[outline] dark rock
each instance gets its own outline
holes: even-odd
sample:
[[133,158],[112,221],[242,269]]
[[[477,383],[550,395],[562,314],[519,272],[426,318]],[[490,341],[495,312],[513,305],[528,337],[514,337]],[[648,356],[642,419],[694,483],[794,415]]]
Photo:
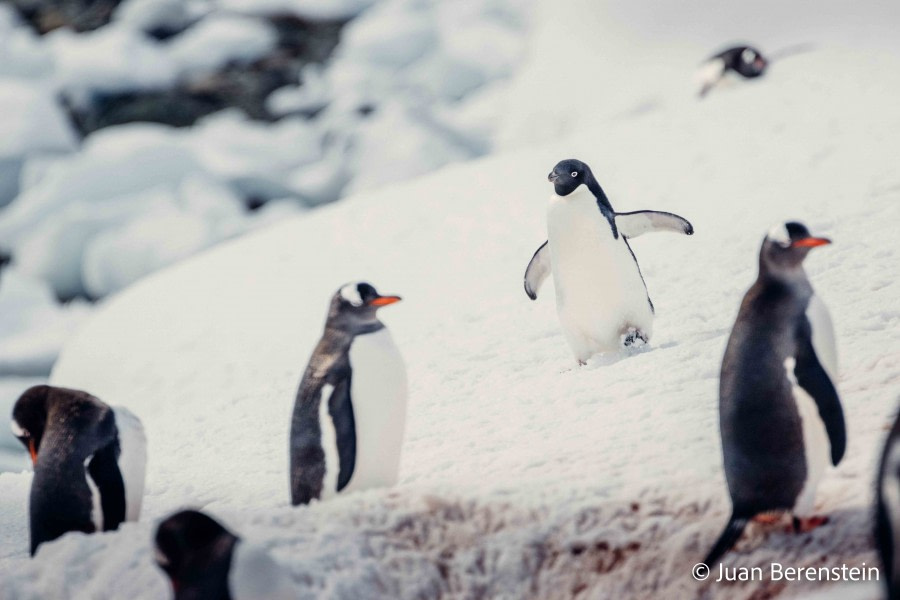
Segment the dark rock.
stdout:
[[101,27],[109,22],[113,12],[122,0],[9,0],[12,5],[18,12],[22,19],[38,33],[42,35],[57,28],[66,27],[78,32],[90,31]]
[[62,99],[74,126],[82,137],[105,127],[133,122],[153,122],[179,127],[191,126],[202,117],[227,108],[239,108],[254,120],[273,121],[278,118],[267,109],[265,101],[271,92],[284,86],[300,84],[299,73],[304,65],[324,62],[336,47],[344,21],[313,22],[296,17],[280,15],[266,19],[277,31],[278,41],[276,47],[261,59],[251,63],[233,63],[215,72],[187,76],[178,82],[175,87],[164,90],[139,90],[116,93],[95,93],[87,103],[81,102],[77,104]]

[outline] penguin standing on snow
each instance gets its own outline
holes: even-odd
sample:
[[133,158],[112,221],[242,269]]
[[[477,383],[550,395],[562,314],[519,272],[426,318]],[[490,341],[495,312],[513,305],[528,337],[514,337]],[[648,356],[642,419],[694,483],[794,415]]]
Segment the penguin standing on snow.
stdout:
[[377,317],[378,309],[401,301],[399,296],[382,296],[368,282],[345,284],[332,298],[323,336],[314,350],[296,396],[290,436],[290,479],[292,505],[303,504],[341,492],[395,485],[398,475],[400,455],[405,425],[407,392],[406,372],[403,360],[387,328]]
[[27,389],[13,406],[11,429],[30,453],[34,466],[29,505],[32,556],[41,543],[53,540],[70,531],[90,532],[115,530],[124,521],[136,521],[139,516],[143,494],[146,453],[146,441],[143,428],[138,418],[125,408],[112,408],[86,392],[44,385]]
[[700,68],[697,73],[697,79],[701,86],[698,96],[702,98],[729,73],[734,73],[744,78],[751,79],[761,76],[765,71],[769,62],[756,48],[744,45],[729,48],[709,58]]
[[654,311],[639,266],[628,240],[648,232],[668,230],[692,236],[694,228],[686,219],[670,213],[653,211],[616,213],[588,166],[580,161],[572,159],[559,162],[547,178],[555,187],[547,211],[548,240],[538,248],[526,269],[524,283],[526,294],[535,301],[540,286],[551,272],[554,276],[558,315],[565,335],[578,363],[584,365],[591,355],[650,340]]
[[829,464],[837,465],[845,453],[846,435],[843,411],[836,389],[837,357],[831,320],[823,303],[816,297],[801,263],[812,248],[831,243],[827,238],[813,237],[802,223],[790,222],[773,227],[764,239],[759,256],[759,277],[744,297],[724,355],[720,379],[720,425],[725,472],[733,507],[729,522],[704,562],[710,566],[735,544],[750,518],[771,519],[770,512],[791,511],[795,531],[807,531],[827,522],[827,518],[813,515],[816,489]]
[[159,524],[155,537],[155,554],[157,565],[166,573],[172,584],[175,600],[290,600],[296,597],[287,575],[263,548],[243,541],[206,514],[193,510],[185,510],[170,516]]
[[900,598],[900,416],[898,416],[889,435],[882,456],[878,476],[876,494],[877,499],[875,536],[885,576],[884,581],[888,589],[888,598]]

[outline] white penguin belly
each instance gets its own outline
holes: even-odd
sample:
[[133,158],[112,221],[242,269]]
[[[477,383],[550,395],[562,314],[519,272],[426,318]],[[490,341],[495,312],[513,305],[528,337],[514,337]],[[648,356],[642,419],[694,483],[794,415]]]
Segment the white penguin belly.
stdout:
[[85,479],[91,494],[91,510],[90,512],[91,520],[97,532],[103,531],[104,521],[102,508],[100,491],[90,475],[88,468],[91,460],[94,456],[90,456],[84,461],[85,475]]
[[797,383],[794,374],[795,359],[790,358],[785,361],[785,368],[792,385],[792,393],[802,424],[803,448],[807,474],[803,487],[795,502],[793,513],[799,517],[809,517],[814,515],[816,490],[830,463],[830,440],[814,399],[801,387]]
[[622,237],[614,238],[609,223],[600,211],[591,192],[583,187],[566,197],[553,196],[548,209],[548,236],[557,300],[557,310],[564,331],[578,358],[585,359],[592,354],[620,348],[620,336],[630,327],[638,329],[649,339],[652,332],[653,315],[648,302],[647,293],[636,262]]
[[139,418],[126,408],[118,406],[113,408],[117,428],[119,436],[120,454],[118,460],[118,465],[125,488],[126,512],[125,521],[138,521],[140,514],[144,492],[147,453],[146,448],[146,436]]
[[329,411],[329,404],[334,388],[331,384],[325,384],[320,392],[319,411],[319,419],[321,434],[321,443],[324,455],[325,465],[325,471],[320,499],[325,500],[335,495],[337,491],[337,485],[340,469],[336,430]]
[[818,296],[813,294],[809,302],[806,312],[806,316],[810,323],[812,344],[817,358],[835,387],[837,386],[838,370],[838,358],[832,321],[826,306]]
[[354,471],[345,490],[349,491],[394,485],[398,478],[401,450],[405,428],[407,397],[407,381],[404,361],[387,328],[355,337],[350,348],[349,358],[352,371],[351,394],[356,436],[356,457]]

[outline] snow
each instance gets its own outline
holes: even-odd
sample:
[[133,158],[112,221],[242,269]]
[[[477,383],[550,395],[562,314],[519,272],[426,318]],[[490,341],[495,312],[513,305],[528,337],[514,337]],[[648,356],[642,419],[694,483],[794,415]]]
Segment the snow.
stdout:
[[29,376],[48,375],[62,345],[89,312],[84,303],[74,302],[60,307],[45,284],[25,276],[14,266],[5,268],[0,276],[0,315],[4,316],[0,322],[0,337],[3,341],[0,351],[0,374],[6,375]]
[[4,115],[3,134],[0,138],[0,207],[10,202],[17,195],[20,174],[26,159],[68,152],[75,148],[74,133],[65,121],[61,111],[53,102],[46,90],[12,80],[0,80],[0,114]]
[[375,0],[217,0],[217,4],[223,9],[240,13],[259,15],[274,15],[289,14],[313,20],[340,20],[352,18],[371,5],[375,3]]
[[[258,216],[231,210],[243,199],[250,204],[293,199],[296,213],[350,193],[405,179],[487,152],[500,105],[482,100],[522,61],[527,24],[521,15],[530,0],[482,0],[457,6],[389,0],[371,7],[369,0],[234,0],[181,2],[130,0],[119,5],[110,24],[82,35],[62,28],[39,38],[18,22],[5,6],[0,13],[0,109],[11,117],[0,125],[0,205],[11,204],[0,216],[0,245],[14,252],[24,273],[47,281],[60,297],[103,297],[176,260],[257,227]],[[267,101],[280,120],[274,123],[254,122],[236,109],[221,111],[186,129],[136,123],[110,127],[88,135],[79,148],[59,99],[77,109],[105,94],[164,90],[234,64],[249,63],[270,55],[278,40],[275,28],[266,17],[289,15],[314,19],[353,19],[346,27],[334,57],[325,64],[304,67],[301,86],[282,86]],[[178,183],[187,177],[206,180],[219,190],[227,223],[184,207]],[[160,42],[148,35],[148,30],[186,26],[186,31]],[[169,224],[176,233],[174,247],[167,247]],[[471,116],[470,95],[477,102],[475,120]]]
[[176,37],[167,47],[170,58],[178,65],[183,73],[194,71],[209,72],[223,67],[232,62],[241,62],[248,63],[260,58],[273,49],[277,41],[274,29],[264,22],[234,16],[218,16],[205,19],[182,35]]
[[[900,56],[884,35],[896,21],[895,7],[871,8],[826,28],[833,4],[814,14],[765,1],[742,23],[732,22],[736,2],[706,13],[611,3],[598,10],[587,0],[562,7],[541,1],[527,64],[514,80],[510,102],[488,94],[486,102],[509,108],[501,122],[491,123],[506,151],[423,175],[413,148],[431,138],[390,128],[408,106],[386,110],[382,131],[399,145],[367,142],[368,181],[394,168],[393,184],[366,190],[351,182],[352,197],[295,218],[273,206],[274,225],[145,277],[110,299],[68,344],[54,368],[52,383],[80,387],[135,412],[146,426],[149,448],[143,520],[103,535],[70,534],[27,559],[27,473],[0,473],[0,573],[12,597],[167,598],[167,581],[153,565],[150,541],[156,522],[184,506],[203,508],[239,535],[261,543],[289,573],[298,597],[527,597],[705,598],[799,597],[812,592],[871,598],[871,585],[695,582],[688,573],[720,533],[730,509],[721,464],[717,408],[718,369],[740,299],[755,277],[758,248],[771,222],[799,219],[835,243],[810,255],[806,270],[833,318],[842,365],[839,385],[848,425],[848,453],[839,467],[826,473],[816,503],[832,522],[805,536],[752,525],[725,562],[730,566],[875,564],[870,533],[874,466],[897,407],[897,375],[900,364],[896,224],[900,215],[899,139]],[[300,508],[289,507],[286,439],[296,386],[321,330],[329,297],[345,281],[363,279],[405,298],[384,319],[406,360],[411,394],[399,481],[395,488],[355,493]],[[633,244],[657,312],[650,348],[625,356],[604,356],[576,369],[559,327],[549,287],[532,303],[521,289],[525,265],[546,235],[547,173],[558,160],[572,157],[587,161],[618,211],[653,209],[683,214],[696,228],[695,236],[645,235]],[[695,99],[691,70],[741,25],[764,51],[812,38],[816,50],[774,63],[765,77]],[[463,118],[480,132],[489,110]],[[420,121],[435,128],[436,111]]]

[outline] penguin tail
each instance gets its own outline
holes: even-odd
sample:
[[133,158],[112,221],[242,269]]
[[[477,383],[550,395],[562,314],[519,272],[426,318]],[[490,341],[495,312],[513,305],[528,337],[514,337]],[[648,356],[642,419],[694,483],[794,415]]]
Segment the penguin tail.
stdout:
[[732,514],[724,530],[704,560],[703,563],[710,567],[726,552],[731,549],[740,537],[749,521],[749,517],[739,516],[733,513]]

